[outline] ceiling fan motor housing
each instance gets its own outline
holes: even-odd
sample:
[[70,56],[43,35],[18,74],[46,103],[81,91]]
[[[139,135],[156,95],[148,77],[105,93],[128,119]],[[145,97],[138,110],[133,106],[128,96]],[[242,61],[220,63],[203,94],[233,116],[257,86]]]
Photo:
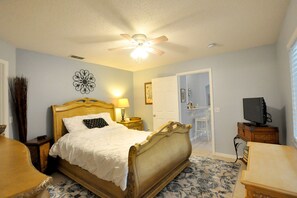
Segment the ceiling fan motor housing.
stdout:
[[147,41],[147,39],[146,35],[142,34],[135,34],[131,37],[139,44],[142,44]]

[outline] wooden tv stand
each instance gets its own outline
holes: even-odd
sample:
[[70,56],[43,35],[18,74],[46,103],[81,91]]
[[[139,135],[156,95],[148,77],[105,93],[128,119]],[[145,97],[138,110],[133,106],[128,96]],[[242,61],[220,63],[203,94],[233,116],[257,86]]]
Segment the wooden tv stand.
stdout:
[[245,123],[239,122],[237,123],[238,131],[237,135],[234,137],[233,141],[235,149],[236,155],[236,162],[238,158],[238,152],[237,150],[240,143],[236,142],[237,139],[241,139],[247,142],[249,141],[252,142],[271,143],[272,144],[279,144],[279,136],[278,127],[268,126],[270,125],[262,126],[256,126],[249,123]]
[[268,126],[270,125],[264,126],[260,126],[260,127],[252,125],[249,123],[243,123],[239,122],[237,123],[238,129],[238,136],[243,140],[247,142],[247,141],[258,142],[276,144],[280,143],[279,142],[278,127]]

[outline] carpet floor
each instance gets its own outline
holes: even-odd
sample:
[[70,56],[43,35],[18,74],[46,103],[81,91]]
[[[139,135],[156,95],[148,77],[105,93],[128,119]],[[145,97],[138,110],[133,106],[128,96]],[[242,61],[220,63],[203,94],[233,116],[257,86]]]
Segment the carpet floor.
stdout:
[[[191,156],[190,160],[191,162],[190,166],[186,168],[157,195],[156,198],[170,198],[174,197],[183,198],[199,197],[204,198],[213,198],[211,197],[220,198],[231,198],[233,193],[237,178],[240,167],[240,163],[227,162],[227,161],[198,156]],[[48,188],[49,193],[51,198],[81,198],[83,197],[92,198],[98,197],[80,185],[70,179],[67,179],[55,185],[50,185]]]

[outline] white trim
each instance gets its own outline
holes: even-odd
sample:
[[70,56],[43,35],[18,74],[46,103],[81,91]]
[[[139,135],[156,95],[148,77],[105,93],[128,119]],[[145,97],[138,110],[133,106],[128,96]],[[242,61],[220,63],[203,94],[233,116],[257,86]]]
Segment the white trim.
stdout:
[[[0,124],[4,124],[8,126],[6,126],[5,135],[7,137],[9,137],[9,118],[8,120],[9,116],[8,105],[9,107],[8,100],[8,62],[4,60],[0,59],[0,69],[2,70],[1,74],[4,75],[0,77],[1,84],[3,85],[3,92],[0,96],[4,97],[2,99],[4,108],[3,109],[1,117],[3,117],[3,123],[0,123]],[[3,67],[1,66],[2,64],[3,66]]]
[[213,94],[212,75],[212,71],[209,67],[209,79],[210,87],[209,85],[210,93],[210,102],[211,100],[210,105],[211,117],[211,121],[212,137],[212,146],[213,154],[215,151],[215,135],[214,130],[215,132],[214,117],[214,113],[213,108],[214,110],[213,103],[214,105]]
[[212,70],[210,69],[212,68],[205,68],[207,69],[202,69],[193,71],[178,73],[175,75],[180,76],[195,74],[202,73],[206,73]]
[[296,28],[289,41],[287,45],[287,50],[289,51],[294,43],[297,39],[297,28]]
[[[236,159],[236,155],[234,155],[222,153],[215,152],[214,154],[213,152],[213,155],[226,158],[234,159],[235,160]],[[238,158],[241,158],[243,156],[238,156]]]
[[[211,128],[212,136],[211,134],[212,148],[212,154],[216,153],[215,152],[215,141],[214,130],[215,132],[214,119],[213,102],[213,93],[212,76],[212,72],[211,68],[205,68],[207,69],[203,69],[192,71],[187,72],[179,73],[176,74],[178,78],[178,89],[180,89],[180,82],[179,77],[182,76],[194,74],[203,73],[208,73],[209,75],[209,81],[210,93],[210,97],[211,105],[210,103],[211,121]],[[181,116],[180,111],[181,113],[180,104],[179,106],[179,116]],[[180,102],[180,97],[179,100]],[[181,121],[181,118],[180,119]]]

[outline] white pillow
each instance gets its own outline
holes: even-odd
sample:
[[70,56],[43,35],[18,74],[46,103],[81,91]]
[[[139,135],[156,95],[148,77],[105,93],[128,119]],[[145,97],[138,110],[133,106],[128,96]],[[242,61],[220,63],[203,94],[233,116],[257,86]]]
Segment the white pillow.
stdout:
[[65,126],[69,133],[77,131],[89,129],[84,125],[83,121],[84,119],[88,119],[88,116],[74,116],[76,117],[64,118],[63,117],[63,121]]
[[83,122],[84,119],[101,118],[102,118],[107,122],[109,126],[116,124],[117,123],[113,121],[110,116],[110,113],[105,112],[107,113],[92,114],[81,116],[76,116],[68,118],[63,118],[63,121],[65,126],[69,133],[79,131],[88,129]]

